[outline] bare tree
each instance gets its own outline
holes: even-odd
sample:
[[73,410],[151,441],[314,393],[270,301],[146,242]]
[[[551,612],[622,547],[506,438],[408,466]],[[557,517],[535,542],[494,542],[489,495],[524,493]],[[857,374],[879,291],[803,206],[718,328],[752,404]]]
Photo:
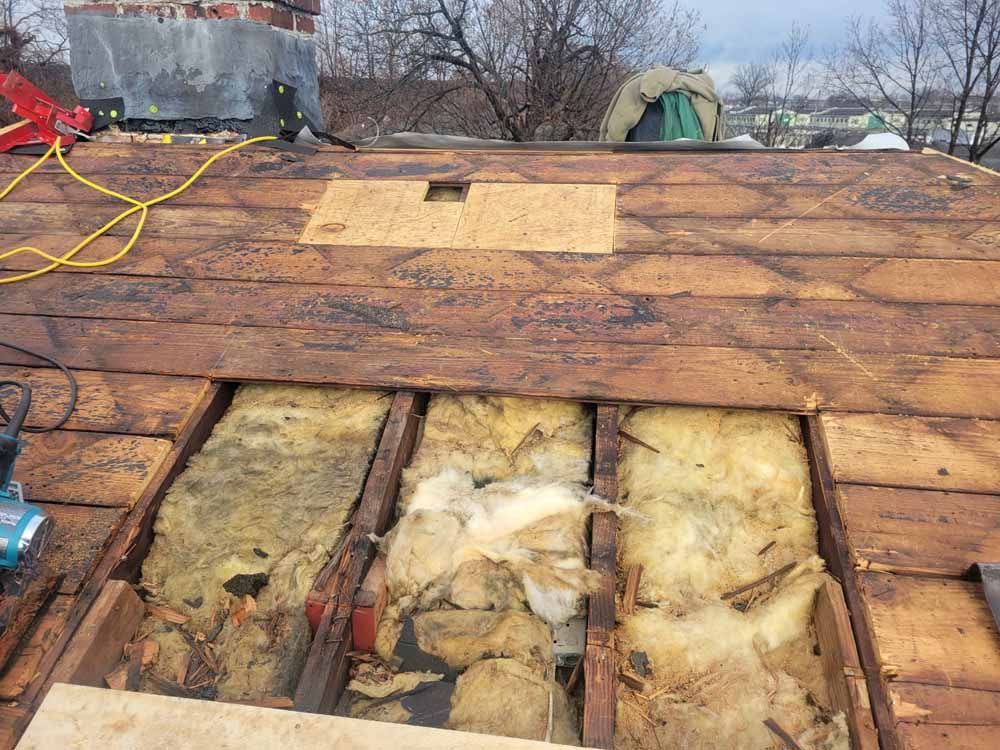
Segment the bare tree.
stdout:
[[0,69],[22,69],[27,65],[43,65],[55,62],[63,62],[68,48],[65,20],[61,3],[57,0],[0,0]]
[[935,38],[933,21],[934,13],[933,0],[886,0],[888,20],[884,23],[857,17],[848,19],[847,40],[842,47],[831,52],[826,65],[828,80],[837,93],[850,97],[854,102],[882,120],[887,128],[913,143],[918,135],[918,120],[937,104],[934,94],[941,81],[941,57]]
[[[683,67],[695,57],[702,28],[698,14],[677,4],[666,8],[646,0],[347,0],[342,17],[332,20],[330,14],[321,26],[320,61],[325,73],[356,79],[364,75],[369,87],[383,90],[383,102],[405,100],[407,105],[393,110],[400,126],[411,130],[431,124],[435,129],[472,135],[527,140],[538,138],[576,138],[594,135],[615,87],[633,70],[656,63]],[[369,63],[366,69],[356,63],[359,56]]]
[[808,30],[794,23],[786,36],[762,66],[766,72],[763,94],[766,108],[764,120],[754,128],[753,136],[767,147],[786,145],[789,133],[795,124],[796,109],[809,98],[813,82],[810,65],[812,61]]
[[731,82],[738,92],[738,103],[745,108],[761,101],[773,83],[772,78],[773,71],[772,66],[765,63],[751,62],[739,66],[735,72]]
[[954,105],[951,121],[948,154],[954,154],[965,126],[970,121],[975,123],[972,134],[966,138],[970,160],[977,161],[1000,139],[1000,127],[993,103],[1000,81],[1000,2],[996,0],[938,0],[935,11],[938,42],[945,60],[945,85],[952,94]]

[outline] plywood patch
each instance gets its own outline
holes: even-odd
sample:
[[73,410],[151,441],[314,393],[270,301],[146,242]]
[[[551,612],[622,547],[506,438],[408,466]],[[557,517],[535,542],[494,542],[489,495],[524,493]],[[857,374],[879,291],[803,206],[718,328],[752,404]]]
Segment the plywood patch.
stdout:
[[430,183],[417,181],[379,181],[331,180],[300,239],[302,243],[372,246],[450,247],[463,206],[460,202],[424,201]]
[[425,200],[430,183],[422,181],[332,180],[299,240],[304,243],[367,246],[387,246],[595,253],[613,252],[616,189],[613,185],[473,183],[464,202]]
[[459,248],[502,250],[564,251],[594,253],[610,253],[613,249],[615,201],[616,188],[612,185],[494,184],[480,183],[471,186],[459,224],[453,246]]

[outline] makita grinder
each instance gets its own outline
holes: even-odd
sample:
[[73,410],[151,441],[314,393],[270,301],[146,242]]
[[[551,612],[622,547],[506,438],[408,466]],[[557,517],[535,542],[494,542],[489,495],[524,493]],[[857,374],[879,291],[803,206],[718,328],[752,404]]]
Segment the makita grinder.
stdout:
[[21,391],[21,398],[7,425],[0,434],[0,588],[3,595],[17,595],[26,581],[30,579],[36,568],[38,560],[52,532],[53,522],[40,508],[24,502],[21,485],[13,480],[14,464],[22,446],[18,436],[30,407],[31,399],[31,388],[25,384],[14,381],[1,381],[0,385],[17,385]]
[[[62,371],[68,382],[68,403],[63,414],[54,424],[42,427],[25,425],[32,401],[32,389],[27,383],[16,380],[0,380],[0,391],[15,389],[19,394],[19,399],[9,415],[0,400],[0,597],[19,596],[37,571],[39,559],[52,533],[54,526],[53,519],[37,507],[25,502],[21,485],[13,479],[15,461],[23,446],[19,438],[19,433],[43,433],[61,428],[69,419],[75,409],[78,388],[75,377],[63,364],[53,358],[5,341],[0,341],[0,346],[43,360]],[[7,624],[0,622],[0,630]]]

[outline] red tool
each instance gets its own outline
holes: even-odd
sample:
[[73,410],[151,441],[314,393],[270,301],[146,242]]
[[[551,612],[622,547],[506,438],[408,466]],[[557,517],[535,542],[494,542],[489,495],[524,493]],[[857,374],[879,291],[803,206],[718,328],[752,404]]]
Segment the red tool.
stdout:
[[0,95],[9,100],[13,105],[14,114],[24,119],[0,130],[0,153],[19,147],[43,146],[47,148],[55,143],[56,138],[60,138],[63,146],[73,145],[77,138],[77,134],[89,132],[95,120],[88,110],[78,105],[71,111],[61,107],[43,92],[18,73],[12,71],[8,73],[0,73]]

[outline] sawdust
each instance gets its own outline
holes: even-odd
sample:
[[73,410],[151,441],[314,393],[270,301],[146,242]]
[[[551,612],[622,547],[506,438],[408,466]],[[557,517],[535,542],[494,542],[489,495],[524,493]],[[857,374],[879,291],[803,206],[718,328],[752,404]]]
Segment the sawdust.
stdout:
[[[342,536],[343,529],[359,497],[391,400],[381,393],[342,389],[247,385],[239,389],[229,410],[168,492],[154,526],[156,537],[142,569],[143,583],[152,601],[191,618],[184,626],[146,618],[141,631],[160,643],[160,655],[152,669],[160,678],[175,681],[191,645],[180,633],[214,635],[207,647],[217,663],[217,676],[206,696],[242,701],[292,693],[308,649],[310,637],[304,614],[305,597]],[[238,598],[239,617],[230,616],[231,592],[251,586],[258,593],[248,610]]]

